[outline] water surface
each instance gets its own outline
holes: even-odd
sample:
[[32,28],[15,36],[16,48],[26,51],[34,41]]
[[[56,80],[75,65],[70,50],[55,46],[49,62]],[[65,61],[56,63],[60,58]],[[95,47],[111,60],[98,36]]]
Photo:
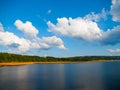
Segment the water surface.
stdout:
[[120,62],[91,62],[89,63],[70,64],[37,64],[20,66],[4,67],[0,67],[0,90],[120,90]]

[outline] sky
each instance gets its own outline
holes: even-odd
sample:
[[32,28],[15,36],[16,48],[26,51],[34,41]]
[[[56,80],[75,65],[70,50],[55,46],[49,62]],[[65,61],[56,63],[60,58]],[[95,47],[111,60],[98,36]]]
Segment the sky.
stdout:
[[115,55],[120,55],[120,0],[0,0],[0,52],[4,52],[29,55],[45,56],[62,57],[83,56],[88,56]]

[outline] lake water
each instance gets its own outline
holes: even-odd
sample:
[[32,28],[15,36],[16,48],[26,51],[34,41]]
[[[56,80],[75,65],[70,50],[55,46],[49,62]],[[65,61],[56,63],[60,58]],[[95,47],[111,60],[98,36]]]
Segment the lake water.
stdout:
[[6,67],[0,67],[0,90],[120,90],[120,62],[91,62],[89,63],[70,64],[38,64],[30,65]]

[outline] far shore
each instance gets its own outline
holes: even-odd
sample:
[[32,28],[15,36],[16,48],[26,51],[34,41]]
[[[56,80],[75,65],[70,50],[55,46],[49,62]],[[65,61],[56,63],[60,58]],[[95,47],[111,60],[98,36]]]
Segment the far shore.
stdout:
[[75,63],[79,63],[77,62],[2,62],[4,63],[0,63],[0,66],[16,66],[23,65],[36,64],[64,64]]
[[89,60],[91,61],[86,61],[72,62],[66,62],[68,61],[60,62],[62,61],[58,62],[60,61],[54,62],[4,62],[0,63],[0,66],[18,66],[23,65],[36,64],[75,64],[79,63],[92,62],[109,62],[120,61],[118,60]]

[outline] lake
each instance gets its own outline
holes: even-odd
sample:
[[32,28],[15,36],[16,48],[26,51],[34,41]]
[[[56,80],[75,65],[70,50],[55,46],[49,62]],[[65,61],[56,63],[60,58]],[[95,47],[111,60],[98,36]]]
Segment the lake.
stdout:
[[90,62],[88,63],[69,64],[38,64],[19,66],[14,66],[0,67],[0,90],[120,90],[120,62]]

